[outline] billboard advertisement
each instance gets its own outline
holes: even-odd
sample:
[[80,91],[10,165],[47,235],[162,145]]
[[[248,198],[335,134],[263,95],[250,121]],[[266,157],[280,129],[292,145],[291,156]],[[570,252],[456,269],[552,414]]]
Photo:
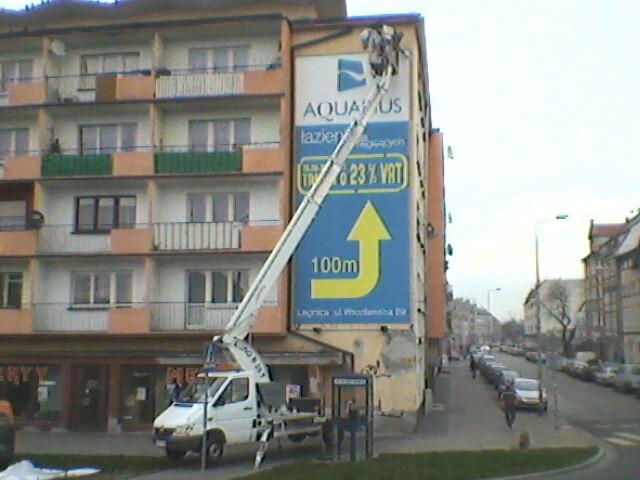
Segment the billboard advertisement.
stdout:
[[[410,313],[409,130],[409,84],[408,61],[404,60],[400,70],[358,145],[351,154],[294,257],[294,287],[293,322],[298,323],[410,323]],[[352,119],[360,113],[367,96],[374,84],[367,67],[367,55],[353,55],[301,57],[296,60],[296,171],[295,197],[298,204],[311,187],[327,158],[335,148]]]

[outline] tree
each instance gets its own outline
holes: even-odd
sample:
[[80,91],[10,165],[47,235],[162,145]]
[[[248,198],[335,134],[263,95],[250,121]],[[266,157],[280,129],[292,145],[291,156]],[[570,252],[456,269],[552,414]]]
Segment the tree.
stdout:
[[556,322],[560,325],[563,355],[568,356],[571,350],[571,345],[575,337],[576,331],[576,323],[572,317],[571,300],[571,292],[563,282],[559,281],[553,281],[550,285],[546,293],[544,301],[540,301],[543,307]]
[[519,322],[515,318],[511,318],[510,320],[502,324],[502,342],[510,344],[520,344],[524,336],[524,327],[523,323]]

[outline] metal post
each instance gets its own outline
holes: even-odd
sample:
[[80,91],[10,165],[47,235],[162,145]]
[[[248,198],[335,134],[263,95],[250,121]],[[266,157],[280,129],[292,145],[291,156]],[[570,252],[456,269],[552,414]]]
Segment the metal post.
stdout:
[[557,376],[558,360],[558,354],[554,352],[553,361],[554,359],[553,368],[553,386],[554,408],[554,427],[557,432],[559,429],[559,413],[558,390]]
[[542,379],[541,347],[542,339],[541,319],[540,310],[540,284],[539,261],[539,243],[538,239],[537,222],[534,228],[535,234],[535,267],[536,279],[535,286],[536,296],[535,294],[536,302],[535,306],[536,308],[536,317],[537,339],[537,359],[538,379],[541,383]]
[[202,436],[201,457],[201,470],[204,471],[207,469],[207,462],[208,458],[207,451],[207,441],[208,437],[207,432],[207,418],[208,396],[208,375],[205,371],[204,386],[205,390],[204,394],[203,415],[203,432]]

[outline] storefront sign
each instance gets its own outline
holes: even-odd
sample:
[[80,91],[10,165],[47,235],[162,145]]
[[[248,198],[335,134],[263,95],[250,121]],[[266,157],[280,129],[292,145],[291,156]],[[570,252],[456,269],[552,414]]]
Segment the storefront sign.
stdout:
[[175,377],[179,384],[188,384],[193,383],[196,379],[197,375],[201,369],[200,367],[167,367],[166,372],[166,383],[170,384]]

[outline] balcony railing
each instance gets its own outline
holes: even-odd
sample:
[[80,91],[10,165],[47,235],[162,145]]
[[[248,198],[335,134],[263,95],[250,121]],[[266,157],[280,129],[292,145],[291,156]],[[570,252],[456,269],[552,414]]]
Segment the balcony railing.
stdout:
[[41,303],[33,305],[34,316],[33,321],[33,331],[38,332],[104,332],[108,331],[109,318],[109,309],[81,308],[72,308],[69,304],[53,303]]
[[270,70],[280,67],[278,63],[272,64],[261,64],[237,66],[231,69],[200,69],[178,70],[160,70],[156,85],[156,97],[161,99],[215,96],[240,94],[245,93],[245,72]]
[[155,154],[155,172],[160,174],[173,173],[181,174],[238,172],[242,172],[242,150],[238,149],[233,151],[216,151],[212,152],[200,151],[180,151],[175,147],[171,147]]
[[179,303],[153,303],[151,306],[151,331],[222,331],[231,318],[237,306],[234,304],[201,304]]
[[62,177],[85,176],[95,176],[112,175],[113,171],[112,159],[111,154],[92,154],[64,153],[56,154],[45,154],[42,164],[42,177]]
[[99,74],[82,74],[48,77],[48,100],[52,103],[68,104],[94,102],[103,102],[132,99],[153,98],[154,81],[149,70],[137,70],[135,71],[124,71]]
[[[38,248],[39,253],[104,253],[112,251],[112,239],[110,234],[110,230],[82,231],[78,231],[75,225],[44,225],[39,229]],[[126,230],[147,228],[147,224],[127,225]]]
[[240,249],[241,243],[242,222],[178,222],[176,223],[157,223],[153,225],[154,248],[161,251],[182,250],[205,250],[228,249]]

